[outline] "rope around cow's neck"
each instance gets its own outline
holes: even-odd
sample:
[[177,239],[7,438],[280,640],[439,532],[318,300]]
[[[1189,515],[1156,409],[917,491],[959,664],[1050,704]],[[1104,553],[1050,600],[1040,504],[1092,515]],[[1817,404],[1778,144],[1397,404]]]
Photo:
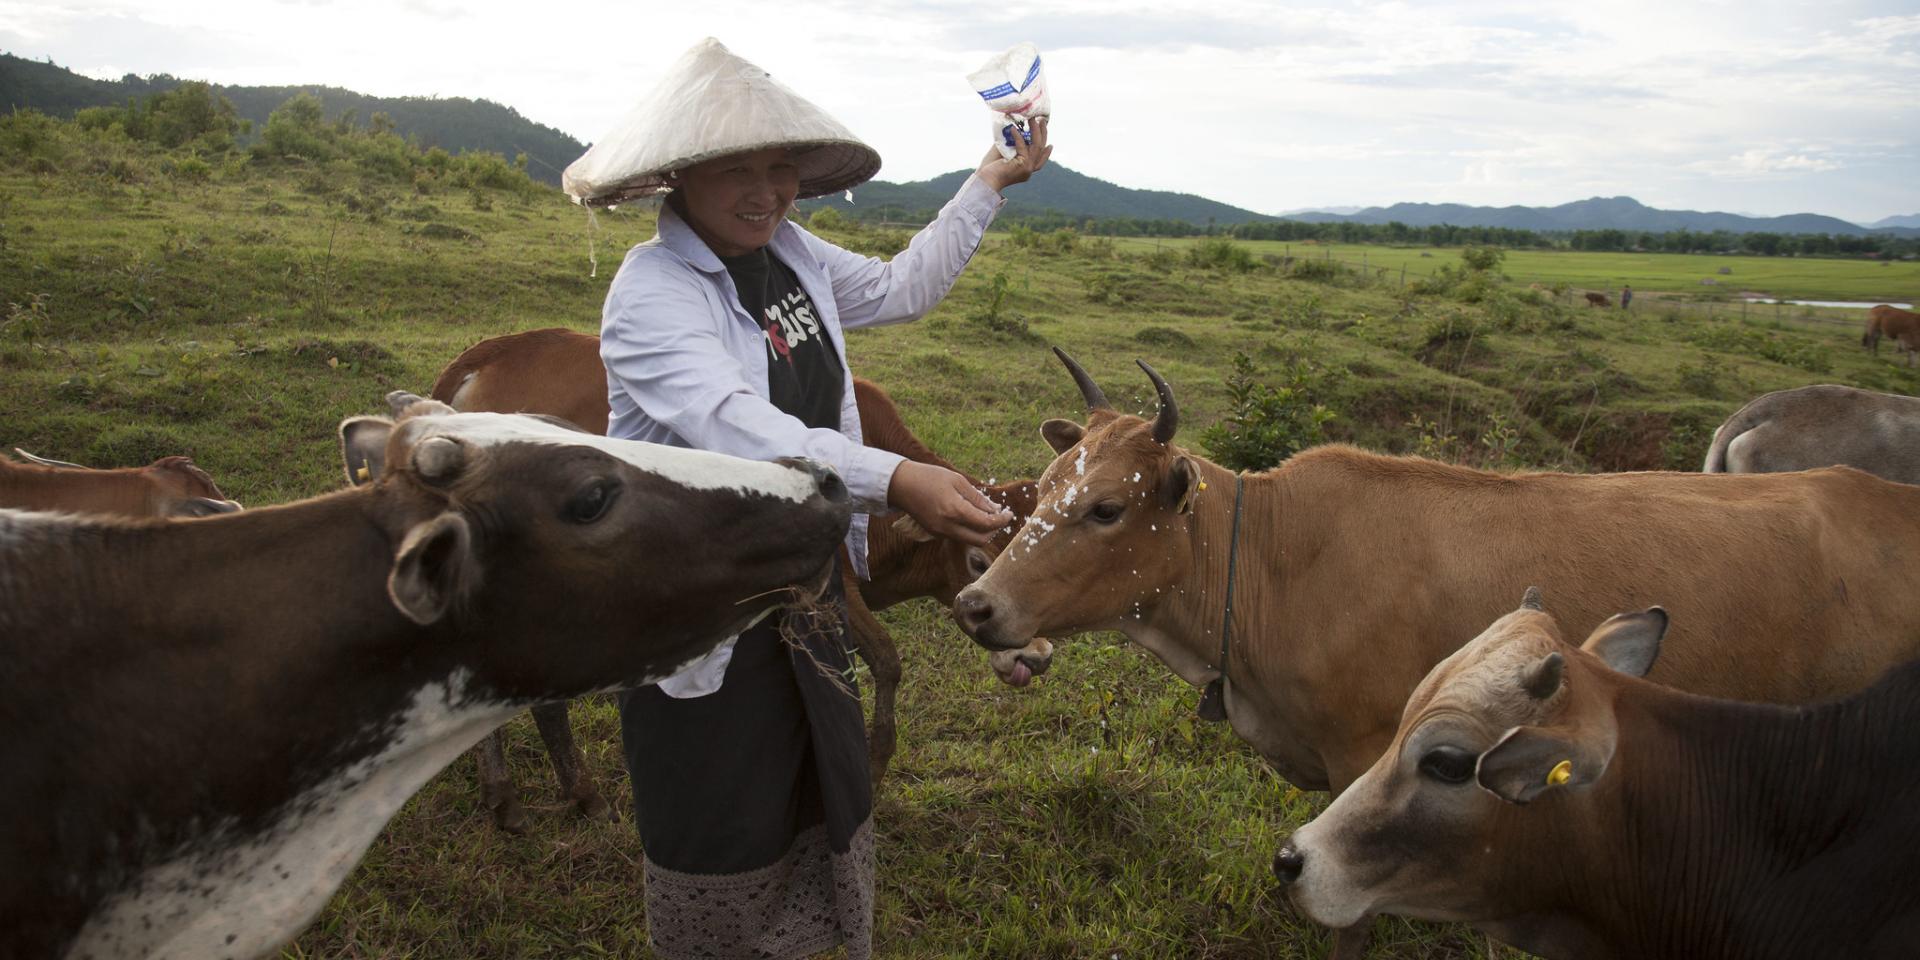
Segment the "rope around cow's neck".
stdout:
[[1210,722],[1219,722],[1227,719],[1224,688],[1228,677],[1228,666],[1237,563],[1237,544],[1241,514],[1244,474],[1236,473],[1235,496],[1230,537],[1229,556],[1220,653],[1218,668],[1219,675],[1206,686],[1197,708],[1200,718]]

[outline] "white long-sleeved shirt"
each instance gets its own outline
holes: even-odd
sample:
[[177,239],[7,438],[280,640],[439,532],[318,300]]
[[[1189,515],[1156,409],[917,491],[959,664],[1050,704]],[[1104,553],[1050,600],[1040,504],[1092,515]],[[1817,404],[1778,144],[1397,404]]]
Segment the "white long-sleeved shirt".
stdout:
[[[793,271],[816,309],[845,370],[839,430],[811,429],[770,403],[764,326],[743,309],[729,273],[696,233],[669,206],[662,205],[656,237],[630,250],[610,287],[603,312],[601,354],[607,372],[610,407],[609,436],[697,448],[752,459],[805,456],[831,465],[846,483],[857,510],[846,541],[856,575],[866,578],[866,512],[884,512],[890,479],[902,456],[863,446],[850,366],[845,363],[844,329],[904,322],[924,316],[949,292],[1005,200],[975,175],[901,253],[887,261],[856,254],[820,239],[791,221],[782,221],[768,248]],[[698,696],[718,689],[733,646],[729,643],[660,685],[674,696]]]

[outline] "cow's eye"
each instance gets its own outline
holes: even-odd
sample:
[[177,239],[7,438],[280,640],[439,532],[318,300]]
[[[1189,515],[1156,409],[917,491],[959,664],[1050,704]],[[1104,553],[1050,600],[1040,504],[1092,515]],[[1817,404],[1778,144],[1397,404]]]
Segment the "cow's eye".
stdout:
[[1123,512],[1124,505],[1113,501],[1104,501],[1097,504],[1088,512],[1087,516],[1096,523],[1105,524],[1111,524],[1117,521]]
[[1426,753],[1419,762],[1419,771],[1426,776],[1450,784],[1462,784],[1473,778],[1476,768],[1477,756],[1458,747],[1440,746]]
[[618,481],[608,478],[601,478],[591,482],[573,494],[565,506],[565,515],[570,521],[581,524],[591,523],[603,516],[618,494],[620,487]]

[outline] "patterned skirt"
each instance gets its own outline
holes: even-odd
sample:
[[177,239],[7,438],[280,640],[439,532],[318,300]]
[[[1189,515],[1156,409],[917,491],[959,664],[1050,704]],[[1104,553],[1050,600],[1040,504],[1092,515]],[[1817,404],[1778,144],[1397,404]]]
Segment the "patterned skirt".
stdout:
[[842,628],[828,635],[815,632],[800,648],[786,643],[772,617],[739,637],[720,690],[703,697],[674,700],[651,686],[627,692],[621,699],[624,752],[633,783],[637,823],[645,855],[646,908],[652,945],[667,960],[776,960],[804,957],[844,944],[851,960],[870,958],[874,873],[871,797],[863,717]]

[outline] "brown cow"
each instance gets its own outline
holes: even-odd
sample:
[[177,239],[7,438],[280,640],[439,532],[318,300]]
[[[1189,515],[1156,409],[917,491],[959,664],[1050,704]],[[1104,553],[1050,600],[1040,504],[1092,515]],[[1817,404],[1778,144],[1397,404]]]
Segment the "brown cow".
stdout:
[[[1664,599],[1685,625],[1653,676],[1688,690],[1741,699],[1796,702],[1858,689],[1890,665],[1920,654],[1920,604],[1912,603],[1912,585],[1920,581],[1920,490],[1846,468],[1764,475],[1496,473],[1331,445],[1305,451],[1274,470],[1238,476],[1171,443],[1179,420],[1171,388],[1151,371],[1162,406],[1152,422],[1114,411],[1092,380],[1062,353],[1091,408],[1087,425],[1049,419],[1041,432],[1059,456],[1043,474],[1034,516],[986,574],[958,595],[954,611],[964,630],[989,649],[1017,648],[1033,636],[1115,628],[1149,649],[1191,684],[1220,687],[1228,720],[1286,779],[1305,789],[1343,790],[1390,744],[1407,697],[1431,667],[1508,607],[1512,594],[1531,580],[1556,593],[1569,617],[1594,623],[1612,611]],[[1230,645],[1222,641],[1229,569],[1236,571]],[[1365,937],[1348,935],[1339,946],[1349,951]]]
[[1913,366],[1916,352],[1920,352],[1920,314],[1880,303],[1869,310],[1867,327],[1862,340],[1863,345],[1877,355],[1879,341],[1884,337],[1892,337],[1906,354],[1907,366]]
[[1585,293],[1584,296],[1590,307],[1611,307],[1611,302],[1608,296],[1604,293],[1590,291]]
[[374,482],[298,503],[180,523],[0,510],[0,770],[0,957],[256,957],[269,954],[316,916],[390,818],[432,776],[494,728],[534,702],[657,681],[788,602],[823,588],[851,513],[846,488],[829,469],[804,461],[766,463],[582,434],[524,416],[453,414],[349,419],[340,429],[349,477],[365,469]]
[[1754,473],[1795,471],[1844,464],[1899,483],[1920,484],[1920,398],[1871,392],[1841,385],[1825,384],[1772,392],[1751,401],[1716,429],[1702,472]]
[[133,517],[201,517],[238,510],[240,505],[225,498],[209,475],[184,456],[166,456],[140,468],[91,469],[79,465],[40,458],[15,447],[23,463],[12,463],[0,458],[0,507],[104,514]]
[[1668,620],[1659,608],[1609,619],[1579,647],[1568,644],[1531,589],[1522,605],[1434,668],[1411,698],[1390,749],[1319,817],[1296,832],[1275,858],[1274,870],[1308,916],[1338,926],[1376,912],[1473,923],[1503,941],[1548,958],[1920,957],[1920,749],[1920,661],[1897,669],[1873,687],[1845,701],[1806,708],[1741,704],[1689,695],[1639,679],[1655,661]]
[[[911,599],[927,596],[949,607],[957,591],[984,571],[1007,538],[999,538],[987,549],[929,536],[904,515],[874,517],[868,531],[869,580],[859,581],[843,554],[842,563],[852,640],[873,676],[874,708],[868,732],[871,776],[878,785],[896,748],[896,698],[902,670],[896,643],[872,613]],[[461,410],[544,413],[568,420],[590,432],[605,433],[609,412],[606,377],[599,353],[599,337],[562,328],[549,328],[491,338],[466,349],[436,377],[432,397]],[[563,791],[577,812],[592,817],[609,815],[609,808],[589,779],[572,735],[565,702],[532,710]],[[874,382],[853,378],[864,444],[967,475],[924,445],[904,423],[891,398]],[[483,798],[499,828],[518,833],[528,822],[506,768],[502,735],[484,741],[479,758]],[[1052,647],[1043,639],[1024,649],[993,654],[989,661],[1002,681],[1021,686],[1046,669]],[[1030,480],[982,487],[987,496],[1010,509],[1017,525],[1031,512],[1034,488]]]

